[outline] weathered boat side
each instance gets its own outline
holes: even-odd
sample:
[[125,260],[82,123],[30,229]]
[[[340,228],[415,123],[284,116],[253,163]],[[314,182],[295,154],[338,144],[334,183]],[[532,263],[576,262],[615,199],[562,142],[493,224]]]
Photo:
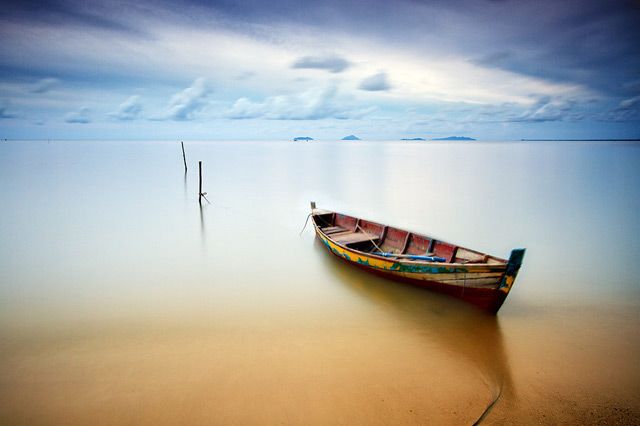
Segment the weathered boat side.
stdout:
[[[508,261],[426,236],[342,214],[313,208],[312,215],[316,235],[332,254],[354,265],[381,276],[417,285],[460,298],[484,310],[495,313],[499,310],[514,283],[524,255],[524,249],[514,249]],[[439,261],[428,261],[433,258]]]

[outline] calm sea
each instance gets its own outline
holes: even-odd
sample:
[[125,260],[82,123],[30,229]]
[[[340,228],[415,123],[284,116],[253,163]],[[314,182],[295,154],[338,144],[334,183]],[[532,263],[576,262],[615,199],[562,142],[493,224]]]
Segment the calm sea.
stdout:
[[[485,422],[640,422],[640,144],[608,142],[185,142],[188,171],[185,175],[179,142],[104,141],[0,141],[0,423],[103,423],[338,424],[471,424],[485,412]],[[370,276],[335,259],[315,240],[310,226],[300,235],[312,201],[326,208],[420,232],[504,258],[516,247],[528,248],[519,278],[497,317],[490,317],[454,299]],[[203,164],[203,187],[209,201],[198,205],[198,160]]]

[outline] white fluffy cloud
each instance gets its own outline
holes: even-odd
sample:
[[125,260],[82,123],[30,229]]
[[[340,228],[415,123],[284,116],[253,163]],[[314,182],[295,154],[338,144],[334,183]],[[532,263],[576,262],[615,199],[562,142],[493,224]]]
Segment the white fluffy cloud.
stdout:
[[190,87],[174,95],[166,109],[166,113],[159,119],[164,119],[180,121],[185,121],[192,120],[207,106],[207,97],[212,92],[207,82],[204,78],[197,78]]
[[336,86],[330,86],[324,89],[315,88],[296,94],[269,96],[261,102],[252,101],[247,98],[241,98],[236,101],[231,108],[226,111],[225,116],[229,118],[238,119],[261,118],[280,120],[315,120],[327,118],[345,119],[350,118],[359,118],[373,111],[375,108],[355,108],[344,99],[338,99],[338,92]]
[[119,106],[116,111],[109,114],[110,117],[116,119],[116,120],[127,121],[133,120],[139,118],[143,108],[139,100],[139,96],[135,95],[130,97],[121,104]]
[[80,124],[86,124],[91,122],[90,113],[90,109],[86,107],[83,107],[78,110],[68,113],[65,117],[65,122],[69,123]]

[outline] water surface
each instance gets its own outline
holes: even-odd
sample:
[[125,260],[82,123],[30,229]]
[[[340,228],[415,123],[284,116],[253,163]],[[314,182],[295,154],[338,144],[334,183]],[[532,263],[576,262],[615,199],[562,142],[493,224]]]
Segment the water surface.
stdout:
[[[189,171],[184,173],[179,143],[112,141],[13,141],[0,143],[0,423],[140,423],[305,424],[472,423],[496,400],[485,422],[637,422],[640,418],[640,288],[639,277],[640,146],[632,143],[270,142],[186,142]],[[299,237],[312,199],[320,206],[428,234],[504,258],[515,246],[528,248],[516,285],[496,318],[453,299],[375,277],[349,267],[328,254],[309,228]],[[203,161],[204,188],[211,203],[198,207],[197,160]]]

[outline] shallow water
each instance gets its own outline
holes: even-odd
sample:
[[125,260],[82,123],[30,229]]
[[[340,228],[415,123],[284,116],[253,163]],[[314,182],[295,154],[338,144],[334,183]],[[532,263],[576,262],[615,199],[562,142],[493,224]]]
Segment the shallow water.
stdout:
[[[12,141],[0,145],[0,423],[87,423],[98,418],[107,423],[362,423],[473,423],[495,399],[485,422],[640,421],[640,288],[639,277],[640,144],[610,143],[191,142],[185,144],[189,169],[184,175],[180,146],[174,142]],[[349,267],[328,254],[308,228],[299,236],[312,199],[319,206],[421,232],[501,257],[517,246],[528,250],[517,282],[497,317],[489,317],[454,299],[378,278]],[[205,191],[212,204],[197,202],[197,160],[203,161]]]

